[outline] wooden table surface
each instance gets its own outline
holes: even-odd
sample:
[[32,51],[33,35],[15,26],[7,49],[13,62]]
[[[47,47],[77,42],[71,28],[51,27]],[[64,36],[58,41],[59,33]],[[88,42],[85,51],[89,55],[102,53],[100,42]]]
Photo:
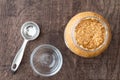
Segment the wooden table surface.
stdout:
[[[120,80],[120,0],[0,0],[0,80]],[[89,59],[86,59],[78,56],[72,53],[66,46],[64,40],[64,30],[66,25],[72,16],[73,16],[78,13],[85,11],[93,11],[98,13],[105,17],[107,19],[111,26],[112,34],[112,40],[110,45],[108,49],[101,55],[97,57]],[[59,73],[52,77],[47,78],[39,76],[35,76],[31,68],[30,63],[30,56],[34,48],[41,44],[45,44],[46,43],[51,44],[57,47],[61,52],[64,60],[62,68]],[[20,66],[18,70],[15,74],[12,73],[10,69],[12,61],[17,52],[21,46],[23,41],[23,39],[20,33],[21,25],[27,21],[33,21],[37,23],[41,28],[41,33],[39,37],[35,40],[28,43],[26,48],[25,51],[24,57]]]

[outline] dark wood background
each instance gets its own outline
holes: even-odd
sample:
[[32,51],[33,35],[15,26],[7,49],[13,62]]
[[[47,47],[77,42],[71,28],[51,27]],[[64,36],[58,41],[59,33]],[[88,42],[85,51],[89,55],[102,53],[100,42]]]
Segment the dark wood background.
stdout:
[[[120,80],[120,0],[0,0],[0,80]],[[108,49],[101,55],[97,57],[89,59],[86,59],[78,56],[72,53],[66,46],[64,42],[64,37],[63,37],[66,24],[67,24],[71,17],[78,13],[84,11],[93,11],[98,13],[105,17],[107,19],[111,26],[112,32],[112,40],[110,45]],[[34,48],[41,44],[45,43],[51,44],[57,47],[61,52],[63,56],[64,62],[62,68],[59,73],[52,77],[45,78],[40,76],[35,76],[30,66],[30,56]],[[37,23],[41,28],[41,32],[40,37],[35,40],[28,43],[25,52],[24,57],[20,66],[17,72],[14,75],[10,70],[11,64],[14,57],[22,44],[23,40],[23,39],[20,33],[21,25],[27,21],[33,21]]]

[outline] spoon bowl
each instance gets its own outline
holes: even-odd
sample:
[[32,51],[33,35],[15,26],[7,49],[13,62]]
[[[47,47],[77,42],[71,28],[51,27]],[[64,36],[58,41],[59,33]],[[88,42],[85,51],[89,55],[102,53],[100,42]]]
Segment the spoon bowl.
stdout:
[[32,40],[36,39],[39,35],[40,31],[39,27],[35,22],[29,21],[27,22],[22,25],[21,32],[21,34],[23,38],[28,40]]

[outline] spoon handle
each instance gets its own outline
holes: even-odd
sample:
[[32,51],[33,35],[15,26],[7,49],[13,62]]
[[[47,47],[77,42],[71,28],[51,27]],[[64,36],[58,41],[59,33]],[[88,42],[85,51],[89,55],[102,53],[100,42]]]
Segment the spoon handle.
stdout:
[[24,41],[21,47],[17,53],[12,63],[11,70],[14,72],[17,70],[22,60],[24,53],[25,48],[28,41],[29,40],[24,40]]

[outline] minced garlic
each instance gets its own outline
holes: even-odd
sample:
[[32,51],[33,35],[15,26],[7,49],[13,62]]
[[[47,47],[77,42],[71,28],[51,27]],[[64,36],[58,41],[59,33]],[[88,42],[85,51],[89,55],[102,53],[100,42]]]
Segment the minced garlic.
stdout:
[[104,42],[105,38],[105,29],[101,22],[100,22],[97,20],[93,18],[88,18],[90,19],[85,19],[80,21],[80,23],[76,26],[75,31],[75,38],[78,45],[84,47],[82,48],[92,49],[96,49],[97,48]]

